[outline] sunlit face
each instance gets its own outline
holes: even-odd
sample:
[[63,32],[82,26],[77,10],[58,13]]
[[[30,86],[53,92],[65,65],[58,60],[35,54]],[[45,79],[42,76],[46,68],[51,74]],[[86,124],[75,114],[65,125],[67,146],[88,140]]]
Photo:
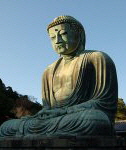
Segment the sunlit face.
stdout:
[[53,49],[59,54],[64,55],[69,55],[73,53],[77,48],[79,43],[79,37],[77,33],[71,28],[70,29],[70,25],[66,23],[62,24],[60,24],[50,28],[49,31],[49,35],[51,39]]

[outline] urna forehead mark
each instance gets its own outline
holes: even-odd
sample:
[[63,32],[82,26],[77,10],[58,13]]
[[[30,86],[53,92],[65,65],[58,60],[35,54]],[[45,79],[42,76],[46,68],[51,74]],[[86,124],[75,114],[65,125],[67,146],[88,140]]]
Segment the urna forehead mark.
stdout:
[[60,24],[52,27],[49,29],[49,34],[56,32],[63,31],[61,30],[65,31],[63,30],[69,30],[69,25],[65,23],[64,24]]

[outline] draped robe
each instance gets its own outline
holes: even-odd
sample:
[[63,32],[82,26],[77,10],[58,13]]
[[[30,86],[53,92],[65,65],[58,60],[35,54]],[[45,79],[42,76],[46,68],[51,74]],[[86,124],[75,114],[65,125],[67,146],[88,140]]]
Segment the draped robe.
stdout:
[[[74,68],[75,70],[72,75],[73,85],[74,83],[74,89],[70,95],[65,99],[58,101],[55,98],[53,90],[53,82],[56,70],[59,65],[64,58],[61,58],[46,69],[43,76],[43,92],[42,90],[43,97],[43,101],[44,109],[39,112],[34,116],[24,118],[15,120],[15,124],[12,124],[13,120],[5,122],[0,129],[0,135],[2,136],[25,135],[23,136],[34,135],[39,135],[54,136],[61,135],[59,136],[68,135],[76,136],[79,135],[113,135],[114,120],[117,107],[118,91],[116,71],[114,63],[108,55],[102,52],[96,51],[86,51],[82,54],[75,56],[77,60]],[[76,71],[76,66],[79,68],[78,73]]]

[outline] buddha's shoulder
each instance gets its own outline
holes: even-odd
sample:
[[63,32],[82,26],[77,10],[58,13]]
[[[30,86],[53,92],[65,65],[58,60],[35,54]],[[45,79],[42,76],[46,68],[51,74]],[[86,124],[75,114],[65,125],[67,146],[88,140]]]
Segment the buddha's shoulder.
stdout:
[[44,71],[45,72],[49,72],[54,69],[54,68],[58,62],[59,62],[61,58],[59,59],[48,66],[47,67]]
[[84,55],[85,57],[85,55],[90,59],[102,59],[102,58],[106,59],[111,60],[110,56],[104,52],[103,51],[95,50],[85,50],[82,55]]
[[81,54],[83,55],[96,56],[103,56],[107,55],[105,52],[97,50],[86,50]]

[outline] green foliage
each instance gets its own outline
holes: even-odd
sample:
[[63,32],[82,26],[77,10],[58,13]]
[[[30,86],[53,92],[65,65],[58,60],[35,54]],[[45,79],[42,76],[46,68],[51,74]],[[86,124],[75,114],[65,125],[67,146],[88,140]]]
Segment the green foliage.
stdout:
[[118,101],[118,105],[116,117],[116,120],[126,120],[126,105],[123,100],[124,99],[119,98]]
[[33,97],[31,98],[30,96],[24,95],[19,94],[10,87],[6,87],[4,83],[3,83],[1,79],[0,80],[0,124],[1,124],[5,121],[12,118],[16,118],[15,113],[12,111],[17,107],[21,107],[21,106],[27,110],[31,112],[31,114],[35,114],[37,112],[42,109],[42,107],[39,103],[35,102],[32,101],[35,100],[33,101],[37,100]]
[[12,109],[16,99],[20,97],[21,95],[14,91],[13,91],[11,87],[6,87],[0,78],[0,124],[5,121],[9,119],[7,118],[15,118],[14,115],[9,111]]

